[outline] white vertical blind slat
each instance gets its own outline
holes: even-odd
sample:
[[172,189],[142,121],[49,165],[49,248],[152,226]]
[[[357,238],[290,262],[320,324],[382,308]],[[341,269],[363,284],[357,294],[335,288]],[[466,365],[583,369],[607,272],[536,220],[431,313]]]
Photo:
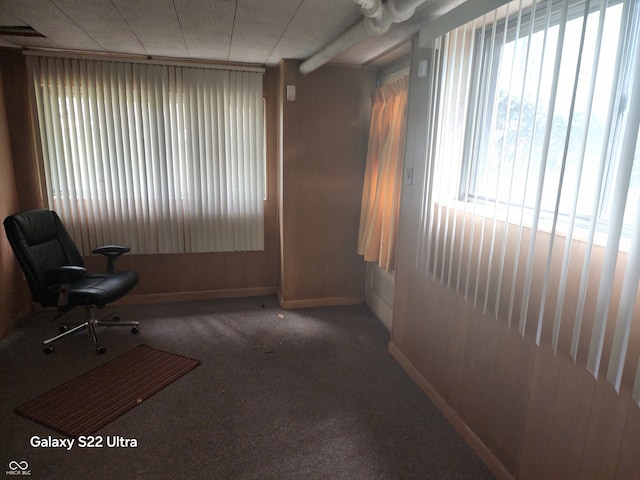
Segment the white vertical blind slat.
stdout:
[[[560,215],[561,201],[563,193],[572,179],[568,179],[565,183],[565,176],[570,145],[571,138],[577,134],[571,127],[572,127],[575,110],[581,71],[585,37],[587,29],[587,17],[589,12],[590,0],[585,1],[584,12],[582,22],[582,28],[575,69],[571,101],[567,123],[567,127],[564,137],[564,143],[558,184],[555,195],[555,204],[546,261],[542,292],[537,324],[537,342],[540,343],[543,323],[545,315],[545,308],[552,270],[553,252],[555,244],[557,226]],[[570,245],[572,237],[568,236],[565,244]],[[564,49],[568,47],[563,43],[559,43],[559,48]]]
[[[467,89],[469,76],[465,76],[465,70],[470,72],[470,68],[465,68],[462,55],[456,54],[459,60],[454,57],[452,61],[452,67],[456,73],[454,79],[455,91],[453,91],[450,100],[452,109],[454,109],[453,118],[454,125],[461,121],[460,117],[461,109],[458,102],[462,95],[462,91]],[[448,252],[452,252],[455,247],[458,236],[458,210],[459,204],[455,201],[452,211],[452,222],[448,245]],[[461,170],[452,162],[450,169],[449,189],[453,192],[449,195],[457,196],[460,182]],[[446,267],[446,271],[447,287],[452,288],[453,276],[454,256],[449,253],[443,259],[443,268]],[[448,149],[454,158],[460,154],[459,150],[462,146],[461,135],[449,135]],[[468,38],[472,35],[468,35],[466,29],[460,34],[456,31],[454,52],[463,51],[467,46]]]
[[[595,238],[597,230],[597,223],[601,200],[600,197],[593,196],[587,237],[585,243],[585,251],[581,274],[579,290],[577,298],[576,313],[574,320],[570,354],[573,359],[577,359],[586,299],[594,247]],[[604,127],[603,136],[605,140],[602,144],[596,177],[595,191],[601,192],[604,187],[606,178],[607,160],[610,155],[611,146],[609,139],[612,134],[614,122],[620,95],[619,89],[612,88],[609,96],[606,122]],[[624,44],[620,42],[617,49],[613,78],[613,85],[617,85],[619,81],[624,49]],[[620,33],[624,32],[624,20],[629,12],[629,2],[625,1],[620,28]]]
[[[598,21],[597,35],[593,52],[593,62],[589,84],[587,105],[585,111],[586,121],[582,132],[580,132],[582,140],[578,157],[579,163],[576,175],[576,184],[574,188],[571,203],[571,211],[567,231],[559,282],[559,292],[564,292],[566,288],[569,274],[569,265],[572,249],[581,181],[584,172],[587,144],[595,93],[605,20],[606,10],[606,3],[602,2],[600,7]],[[553,326],[552,343],[552,348],[557,351],[560,333],[565,296],[560,294],[557,299]],[[588,19],[585,18],[585,26]]]
[[[480,98],[484,98],[480,89],[484,73],[482,68],[475,72],[474,85],[474,93],[472,99],[471,136],[469,141],[469,145],[476,145],[478,136],[478,131],[477,127],[479,123],[478,117],[482,115],[481,102]],[[464,280],[464,298],[468,299],[469,293],[471,273],[471,268],[473,260],[473,247],[475,236],[475,221],[471,221],[468,236],[468,245],[462,245],[460,259],[462,262],[463,256],[463,251],[466,251],[467,258],[465,272],[463,276]],[[487,23],[487,17],[485,14],[480,32],[480,39],[479,52],[484,52],[485,48]],[[473,196],[473,199],[469,202],[468,196],[466,204],[471,204],[469,213],[472,219],[476,219],[477,196]],[[471,172],[471,162],[468,162],[469,166],[469,172]],[[468,186],[471,187],[470,173]],[[465,219],[468,210],[465,208]],[[484,53],[480,53],[481,58]]]
[[[629,252],[626,263],[626,268],[621,291],[607,375],[607,379],[619,390],[626,354],[640,276],[640,207],[637,211]],[[620,193],[621,200],[626,206],[627,198],[637,147],[640,122],[640,62],[636,62],[630,96],[628,101],[629,109],[625,131],[622,141],[621,152],[622,165],[619,170],[618,180],[615,191]],[[620,235],[622,232],[622,220],[620,220]],[[621,216],[624,216],[624,208]],[[620,187],[618,182],[623,183]],[[615,227],[617,232],[617,223]]]
[[[506,270],[507,250],[511,213],[515,199],[514,194],[518,191],[514,187],[517,169],[515,162],[511,166],[511,173],[509,177],[509,188],[507,196],[507,203],[504,218],[501,239],[502,243],[498,271],[498,276],[494,306],[496,315],[498,314],[502,294],[504,279]],[[531,8],[532,11],[528,33],[524,38],[521,38],[522,2],[520,3],[517,28],[515,38],[516,46],[521,44],[521,42],[526,41],[526,51],[524,57],[524,68],[520,80],[520,88],[515,90],[519,92],[518,98],[522,100],[524,97],[526,82],[531,65],[531,42],[528,37],[532,34],[535,23],[535,15],[537,2],[534,0]],[[517,149],[523,135],[521,134],[524,114],[524,102],[520,101],[520,107],[518,110],[515,144]],[[517,263],[517,259],[514,263],[513,281],[510,290],[506,293],[515,292],[515,284]],[[514,65],[516,60],[517,48],[514,46],[513,50],[512,65]],[[512,302],[509,310],[508,323],[510,327],[511,323]],[[518,253],[520,243],[518,242]]]
[[[498,232],[497,231],[499,218],[498,211],[499,201],[494,201],[492,206],[491,221],[492,227],[487,270],[485,284],[485,291],[483,307],[483,313],[486,314],[489,308],[489,299],[493,278],[493,267],[496,244]],[[505,59],[510,63],[509,74],[509,84],[507,96],[510,99],[512,95],[512,89],[516,87],[514,75],[516,63],[517,44],[520,40],[519,35],[521,23],[521,12],[522,2],[521,0],[514,15],[516,24],[515,29],[515,45],[510,59]],[[506,157],[507,136],[504,134],[500,144],[500,154],[498,162],[498,171],[496,175],[495,191],[499,193],[501,181],[503,182],[503,172],[505,164],[509,170],[509,166]],[[504,28],[503,37],[500,44],[504,45],[507,43],[509,29],[514,20],[510,18],[509,4],[507,10]],[[506,108],[504,123],[508,125],[512,109],[510,101]],[[492,307],[492,311],[497,315],[497,297]],[[497,272],[498,279],[495,283],[500,283],[502,269]],[[498,104],[497,99],[494,105],[495,116],[497,114]],[[510,169],[512,171],[516,169],[512,162]],[[509,222],[504,221],[504,225],[507,226]],[[502,239],[505,245],[504,233]],[[509,192],[509,199],[510,201],[511,192]],[[496,289],[501,288],[496,284]],[[510,176],[513,178],[513,172]]]
[[[540,158],[540,165],[536,193],[536,197],[532,223],[525,275],[524,297],[522,303],[519,325],[519,332],[524,335],[525,331],[532,285],[536,242],[537,238],[543,192],[545,183],[545,176],[549,154],[554,115],[563,53],[564,37],[566,29],[566,21],[568,10],[568,0],[564,0],[562,4],[561,18],[555,52],[555,59],[551,89],[548,104],[548,109],[544,141]],[[541,330],[541,321],[537,327],[536,341],[539,345]]]
[[[460,245],[457,257],[456,288],[456,292],[460,293],[461,284],[463,276],[463,257],[467,228],[467,223],[468,195],[471,179],[471,162],[467,162],[467,165],[461,171],[460,179],[464,181],[462,188],[464,204],[461,210],[463,220],[460,235]],[[465,96],[462,100],[465,114],[468,114],[470,108],[474,106],[472,100],[472,92],[476,91],[479,80],[479,75],[476,75],[470,65],[467,65],[468,73],[464,92],[459,92]],[[484,40],[484,35],[480,36],[480,43],[478,46],[476,41],[477,35],[470,34],[470,39],[469,54],[472,58],[475,54],[477,48],[479,52],[482,48]],[[473,33],[477,30],[477,22],[475,19],[470,26]],[[465,59],[464,54],[461,54],[461,62],[469,63]],[[459,155],[464,155],[464,150],[460,149]],[[484,25],[482,29],[484,32]]]

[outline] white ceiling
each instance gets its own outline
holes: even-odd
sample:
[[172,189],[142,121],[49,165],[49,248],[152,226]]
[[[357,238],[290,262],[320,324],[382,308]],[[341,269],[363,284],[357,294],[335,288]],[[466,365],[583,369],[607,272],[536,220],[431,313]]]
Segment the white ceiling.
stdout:
[[[354,0],[0,0],[0,26],[30,26],[45,37],[0,35],[0,46],[19,47],[33,47],[194,59],[269,65],[277,64],[280,59],[306,59],[361,19],[360,8]],[[464,0],[427,0],[417,10],[413,18],[401,24],[394,24],[385,35],[369,38],[338,55],[332,62],[363,65],[374,64],[381,55],[403,43],[426,24],[460,4]]]

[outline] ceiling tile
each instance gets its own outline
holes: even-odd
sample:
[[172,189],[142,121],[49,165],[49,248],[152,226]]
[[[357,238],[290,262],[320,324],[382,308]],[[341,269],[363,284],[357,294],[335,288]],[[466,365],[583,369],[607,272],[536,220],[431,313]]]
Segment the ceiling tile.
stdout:
[[0,25],[5,26],[25,26],[26,24],[13,15],[8,11],[4,8],[0,6]]
[[267,63],[271,54],[283,35],[286,31],[299,8],[303,0],[282,0],[278,2],[266,1],[239,0],[234,23],[232,42],[230,53],[232,58],[249,58],[253,55],[261,59],[259,63]]
[[[89,36],[58,7],[52,2],[48,0],[2,0],[2,8],[25,24],[31,26],[49,39],[49,43],[59,48],[98,51],[102,48]],[[26,45],[29,37],[25,37],[20,42]],[[18,44],[18,40],[14,38],[14,42]]]
[[189,57],[227,61],[231,60],[229,54],[231,42],[231,37],[236,6],[235,0],[212,1],[208,0],[175,0],[175,6]]
[[126,21],[129,27],[146,52],[150,55],[189,58],[183,34],[173,0],[111,0],[116,9]]
[[103,0],[52,0],[65,15],[82,28],[86,34],[102,47],[101,51],[137,54],[143,54],[147,53],[128,24],[111,2]]
[[[269,60],[271,62],[277,62],[281,58],[305,59],[314,53],[328,42],[336,38],[361,18],[360,7],[353,1],[343,1],[337,2],[330,0],[304,0],[300,6],[284,34],[274,49]],[[317,41],[321,38],[325,40]]]

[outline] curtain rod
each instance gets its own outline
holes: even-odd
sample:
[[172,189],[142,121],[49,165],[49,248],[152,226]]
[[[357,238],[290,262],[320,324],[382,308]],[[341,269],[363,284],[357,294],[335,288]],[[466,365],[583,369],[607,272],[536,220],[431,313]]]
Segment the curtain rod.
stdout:
[[133,63],[164,65],[223,70],[242,71],[264,73],[266,68],[242,64],[235,64],[217,63],[213,61],[201,60],[190,60],[165,57],[157,57],[137,55],[127,55],[92,52],[86,52],[30,48],[22,50],[23,55],[28,56],[42,56],[102,61],[124,62]]

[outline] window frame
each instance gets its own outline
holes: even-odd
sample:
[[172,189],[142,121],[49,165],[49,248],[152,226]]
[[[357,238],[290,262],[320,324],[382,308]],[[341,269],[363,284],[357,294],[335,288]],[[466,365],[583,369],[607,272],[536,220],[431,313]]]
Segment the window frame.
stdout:
[[[492,25],[485,24],[475,30],[475,45],[478,45],[469,61],[477,81],[470,95],[470,103],[475,105],[479,100],[479,95],[483,95],[488,83],[490,94],[486,101],[483,124],[488,125],[478,131],[472,131],[477,124],[474,120],[473,109],[469,109],[465,123],[464,141],[457,201],[464,203],[479,203],[504,209],[511,207],[519,211],[524,209],[524,217],[533,215],[534,207],[525,200],[521,202],[505,201],[496,196],[485,195],[478,193],[480,177],[490,163],[488,159],[491,139],[495,125],[493,121],[494,111],[498,105],[496,98],[498,94],[498,77],[502,47],[516,38],[527,38],[547,27],[547,9],[551,8],[549,26],[559,25],[560,19],[559,8],[563,0],[550,0],[531,7],[518,19],[510,17],[507,25],[507,18],[495,18]],[[624,67],[616,88],[617,93],[615,118],[610,135],[606,162],[605,183],[600,195],[596,226],[599,233],[605,233],[609,227],[605,211],[615,188],[616,172],[621,160],[617,154],[624,131],[626,114],[625,100],[628,96],[633,68],[633,61]],[[623,58],[634,58],[628,52],[638,51],[640,41],[622,32],[618,42],[623,41]],[[585,0],[569,4],[567,23],[584,15]],[[632,7],[626,29],[638,28],[640,22],[640,6]],[[590,220],[590,215],[576,214],[576,229],[587,230]],[[547,223],[554,218],[554,210],[540,208],[540,219]],[[558,224],[566,223],[570,214],[560,209],[558,213]],[[588,15],[599,12],[600,1],[591,1]],[[610,0],[607,9],[620,5],[624,0]],[[624,223],[625,236],[631,236],[631,225]],[[640,140],[635,161],[639,160]]]

